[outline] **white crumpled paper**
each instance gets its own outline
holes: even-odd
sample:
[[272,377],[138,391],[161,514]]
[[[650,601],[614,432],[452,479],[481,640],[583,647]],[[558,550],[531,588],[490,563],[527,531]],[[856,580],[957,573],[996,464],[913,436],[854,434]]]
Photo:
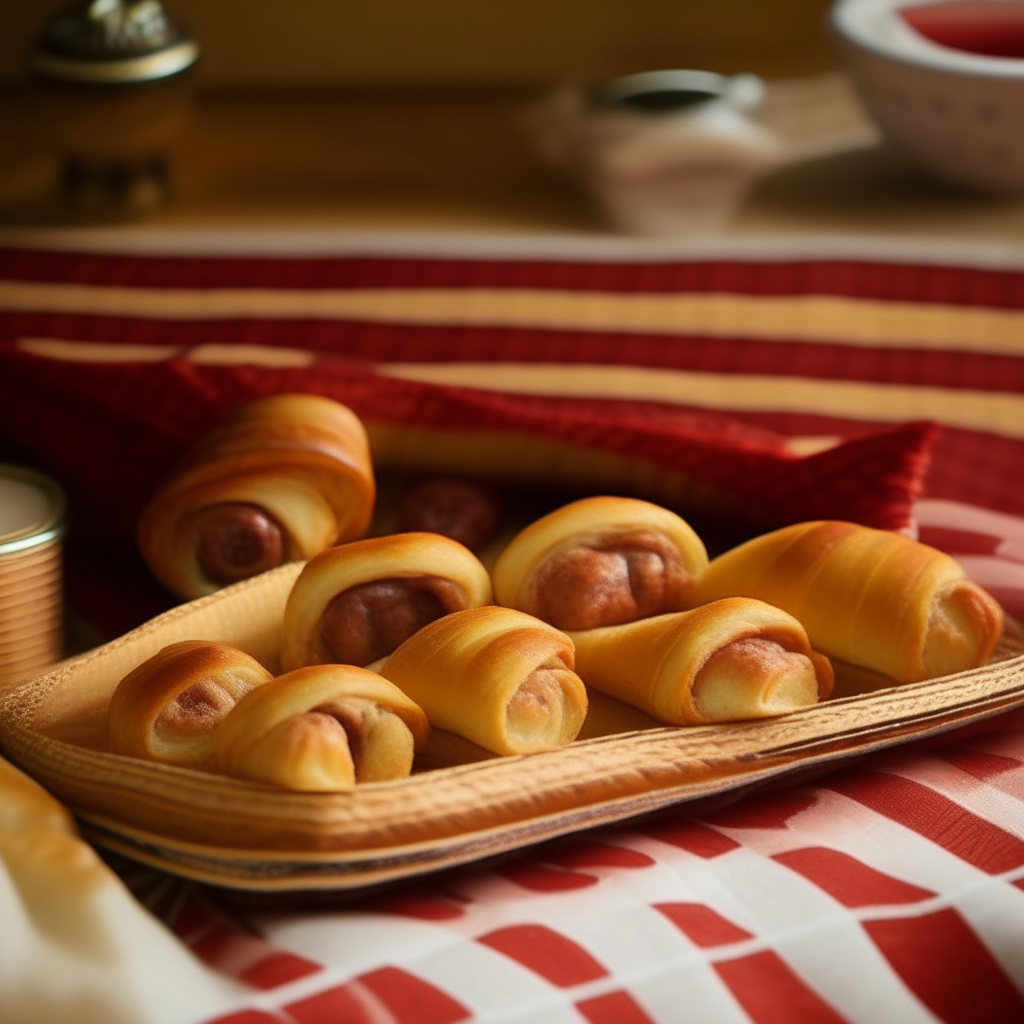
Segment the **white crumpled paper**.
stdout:
[[135,900],[120,880],[78,836],[71,816],[45,790],[0,758],[0,1019],[6,1024],[170,1024],[219,1012],[236,1001],[243,986],[208,969]]

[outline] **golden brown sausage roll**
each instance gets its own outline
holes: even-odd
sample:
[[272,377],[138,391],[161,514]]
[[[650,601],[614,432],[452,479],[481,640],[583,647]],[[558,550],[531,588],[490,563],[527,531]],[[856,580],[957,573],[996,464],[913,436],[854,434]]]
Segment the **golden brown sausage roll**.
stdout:
[[409,776],[415,751],[426,742],[430,729],[426,714],[396,686],[374,673],[349,665],[322,665],[302,668],[279,677],[247,695],[225,719],[217,733],[217,763],[227,773],[296,790],[311,791],[335,791],[348,789],[359,783],[382,781]]
[[805,631],[793,616],[760,601],[733,597],[684,612],[671,613],[630,623],[569,634],[577,650],[576,669],[588,686],[638,708],[664,723],[683,726],[776,716],[809,706],[830,695],[833,676],[828,659],[812,650]]
[[573,670],[573,646],[567,636],[544,622],[511,609],[488,605],[455,613],[430,623],[403,643],[385,662],[380,673],[391,680],[424,709],[433,725],[454,733],[496,754],[520,754],[556,748],[574,740],[588,711],[585,687]]
[[244,695],[272,679],[271,673],[247,654],[227,645],[202,641],[183,641],[166,647],[124,677],[111,697],[108,715],[109,748],[115,753],[190,767],[209,769],[214,763],[214,733],[218,725]]
[[337,663],[367,666],[390,653],[423,625],[451,612],[488,603],[491,599],[490,579],[485,568],[470,551],[457,542],[433,533],[406,533],[366,539],[328,549],[309,561],[299,576],[288,599],[284,615],[282,665],[287,670],[310,664]]
[[633,498],[595,497],[573,502],[533,523],[518,534],[499,557],[492,573],[496,603],[529,613],[564,630],[581,630],[616,624],[687,607],[693,577],[708,563],[703,543],[685,521],[665,508]]
[[756,538],[716,558],[699,577],[691,599],[695,604],[735,595],[759,598],[786,610],[802,622],[815,649],[846,662],[867,668],[903,683],[931,678],[983,665],[989,659],[1002,630],[1003,614],[995,599],[968,579],[954,558],[900,535],[839,521],[820,521],[797,524]]
[[195,598],[290,561],[304,560],[336,543],[362,536],[369,522],[376,494],[365,429],[350,409],[329,399],[311,395],[279,395],[238,407],[195,449],[181,470],[154,496],[141,517],[137,533],[140,551],[159,581],[182,597]]

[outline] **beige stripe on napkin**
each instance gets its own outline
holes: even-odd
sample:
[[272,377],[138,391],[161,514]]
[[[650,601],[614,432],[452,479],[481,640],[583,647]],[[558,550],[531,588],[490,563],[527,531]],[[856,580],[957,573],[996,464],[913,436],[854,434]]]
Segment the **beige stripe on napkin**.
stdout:
[[399,363],[378,365],[375,369],[390,376],[423,382],[529,394],[652,400],[736,412],[792,412],[861,420],[888,422],[912,419],[933,419],[957,427],[1024,439],[1024,396],[1006,393],[782,376],[701,373],[625,366],[539,364]]
[[537,289],[373,289],[331,290],[246,289],[154,289],[0,281],[0,309],[184,320],[244,318],[286,318],[349,319],[415,325],[465,325],[707,336],[792,339],[858,345],[983,351],[1019,354],[1024,351],[1024,313],[999,309],[934,304],[889,302],[832,296],[755,296],[724,294],[584,292]]

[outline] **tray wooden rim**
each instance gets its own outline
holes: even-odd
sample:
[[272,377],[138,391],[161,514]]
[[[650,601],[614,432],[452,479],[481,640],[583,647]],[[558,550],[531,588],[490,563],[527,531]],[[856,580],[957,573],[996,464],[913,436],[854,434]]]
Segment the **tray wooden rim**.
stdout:
[[[361,851],[356,856],[342,853],[293,853],[244,851],[171,841],[86,813],[79,813],[85,837],[113,852],[201,883],[256,893],[361,890],[490,859],[585,830],[629,823],[675,806],[694,803],[700,805],[726,794],[736,799],[768,783],[782,780],[787,774],[800,775],[831,762],[837,768],[868,755],[909,740],[925,739],[1024,705],[1024,685],[1005,702],[978,711],[967,719],[958,718],[906,735],[881,737],[861,747],[836,754],[826,754],[715,780],[715,785],[684,784],[599,804],[594,804],[455,837],[455,841],[428,842]],[[279,870],[266,871],[270,864]]]

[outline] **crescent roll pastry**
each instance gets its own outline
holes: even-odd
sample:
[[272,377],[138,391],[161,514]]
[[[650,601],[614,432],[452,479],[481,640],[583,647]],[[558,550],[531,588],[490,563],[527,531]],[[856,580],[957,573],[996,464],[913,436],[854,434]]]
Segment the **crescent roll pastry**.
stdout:
[[301,572],[289,596],[284,615],[282,664],[286,671],[309,664],[337,663],[367,666],[389,654],[418,629],[441,616],[491,601],[491,583],[486,569],[472,553],[458,542],[434,533],[404,533],[364,539],[328,549],[310,560]]
[[396,686],[372,672],[350,665],[319,665],[294,670],[249,693],[225,719],[217,733],[217,760],[223,772],[301,791],[335,791],[351,789],[355,784],[400,778],[410,774],[415,751],[425,744],[431,727],[424,712]]
[[825,654],[906,683],[958,672],[987,663],[1002,631],[1003,613],[994,598],[968,579],[954,558],[898,534],[840,521],[817,521],[793,525],[758,537],[717,557],[699,577],[691,600],[696,604],[735,594],[762,599],[788,611],[803,623],[815,648]]
[[457,612],[430,623],[403,643],[385,662],[380,673],[394,682],[425,711],[433,724],[497,754],[520,754],[556,748],[574,740],[587,714],[586,688],[573,670],[572,642],[557,629],[523,613],[493,605]]
[[529,613],[564,630],[581,630],[616,624],[687,607],[693,577],[708,563],[703,543],[684,519],[664,508],[638,499],[605,496],[584,499],[565,505],[522,530],[499,557],[492,573],[496,603]]
[[333,544],[361,536],[369,524],[376,493],[365,429],[351,410],[325,397],[298,394],[273,396],[238,407],[194,449],[183,468],[151,499],[138,524],[138,541],[142,555],[160,581],[180,596],[193,599],[290,561],[304,560]]
[[214,730],[243,696],[272,679],[271,673],[250,656],[228,645],[201,641],[183,641],[166,647],[124,677],[112,695],[108,713],[109,748],[115,753],[195,768],[210,768],[214,760]]
[[802,626],[793,616],[760,601],[732,597],[690,611],[671,613],[620,625],[570,633],[577,653],[577,671],[589,686],[648,713],[661,722],[673,725],[693,725],[777,716],[808,706],[830,695],[833,677],[828,659],[812,650]]

